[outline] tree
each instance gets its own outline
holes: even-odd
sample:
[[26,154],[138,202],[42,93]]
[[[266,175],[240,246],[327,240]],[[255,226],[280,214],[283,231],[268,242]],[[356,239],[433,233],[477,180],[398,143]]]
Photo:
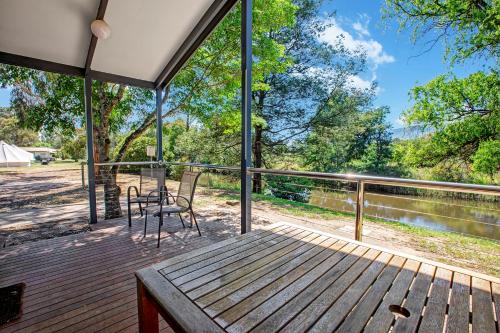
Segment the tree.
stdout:
[[[348,86],[349,78],[360,73],[364,68],[365,64],[363,55],[359,53],[352,53],[344,48],[340,37],[336,46],[332,46],[320,40],[321,33],[333,23],[329,20],[324,18],[319,14],[323,0],[297,0],[293,2],[298,7],[295,24],[281,29],[271,29],[265,33],[284,46],[281,62],[287,66],[261,77],[262,83],[253,92],[253,112],[262,120],[254,123],[253,161],[255,167],[269,166],[271,162],[266,156],[295,140],[301,140],[311,131],[316,124],[334,122],[337,116],[347,111],[341,107],[336,109],[337,115],[331,114],[327,117],[323,114],[321,105],[331,101],[343,91],[349,94],[363,94],[370,95],[370,89],[361,92]],[[253,191],[258,192],[262,191],[261,174],[254,174]]]
[[473,168],[477,171],[489,175],[492,182],[495,174],[500,170],[500,140],[491,140],[482,142],[473,157]]
[[[390,142],[391,138],[388,125],[385,118],[388,112],[388,108],[363,109],[361,104],[352,109],[347,113],[343,113],[341,117],[336,118],[337,123],[315,125],[313,130],[307,137],[302,152],[305,165],[311,169],[326,172],[359,172],[382,173],[387,171],[387,165],[391,156]],[[330,113],[327,109],[324,113]]]
[[427,35],[431,35],[429,49],[433,47],[437,42],[444,41],[446,45],[446,55],[451,57],[452,61],[462,61],[474,56],[498,59],[500,52],[499,44],[500,40],[500,0],[386,0],[386,6],[385,11],[386,17],[394,17],[399,21],[401,29],[407,29],[411,27],[413,34],[413,42]]
[[21,128],[13,110],[9,108],[0,108],[0,139],[10,144],[13,144],[19,146],[31,146],[35,144],[39,141],[39,137],[37,132],[29,129]]
[[[413,88],[411,95],[415,102],[412,108],[408,109],[404,114],[408,122],[422,124],[423,128],[430,127],[434,132],[429,138],[421,139],[414,144],[410,154],[414,165],[422,167],[431,167],[441,164],[460,164],[465,168],[469,168],[475,160],[482,160],[475,155],[487,156],[493,154],[489,149],[494,149],[498,145],[500,129],[500,96],[498,92],[500,80],[497,72],[493,71],[489,74],[478,72],[462,79],[439,76],[425,85]],[[476,162],[476,171],[490,170],[486,174],[491,174],[491,168],[477,167],[480,162]],[[492,140],[493,144],[484,144]]]
[[60,154],[65,158],[72,158],[75,162],[80,160],[84,160],[86,156],[86,138],[85,133],[83,129],[76,129],[76,133],[73,137],[65,139],[60,150]]

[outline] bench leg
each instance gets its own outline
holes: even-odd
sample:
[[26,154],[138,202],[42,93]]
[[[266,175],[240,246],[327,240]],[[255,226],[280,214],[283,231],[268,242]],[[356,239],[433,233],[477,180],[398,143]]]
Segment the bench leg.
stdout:
[[158,312],[151,297],[139,279],[137,279],[137,293],[139,325],[139,333],[159,333],[159,327]]

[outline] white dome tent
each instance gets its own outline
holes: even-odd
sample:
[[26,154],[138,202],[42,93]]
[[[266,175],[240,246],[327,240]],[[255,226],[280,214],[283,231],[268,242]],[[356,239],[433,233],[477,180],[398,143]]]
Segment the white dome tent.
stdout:
[[0,141],[0,167],[16,167],[31,166],[31,161],[34,160],[34,155],[22,149],[21,149],[14,145],[10,145],[3,141]]

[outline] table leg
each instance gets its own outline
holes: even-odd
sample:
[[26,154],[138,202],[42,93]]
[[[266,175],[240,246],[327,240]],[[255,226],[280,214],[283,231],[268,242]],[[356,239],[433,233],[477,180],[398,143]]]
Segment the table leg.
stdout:
[[158,312],[155,306],[155,302],[151,297],[140,280],[137,278],[137,294],[138,306],[139,328],[139,333],[158,333],[159,329]]

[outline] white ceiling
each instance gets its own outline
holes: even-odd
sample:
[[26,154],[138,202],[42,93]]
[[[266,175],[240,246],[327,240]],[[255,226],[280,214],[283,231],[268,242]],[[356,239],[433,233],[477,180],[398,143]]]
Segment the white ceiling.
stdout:
[[[111,37],[106,40],[98,40],[91,68],[98,71],[150,81],[154,81],[210,6],[214,0],[109,0],[104,19],[111,26]],[[90,24],[96,16],[100,0],[0,0],[0,51],[80,67],[84,67],[91,37]]]

